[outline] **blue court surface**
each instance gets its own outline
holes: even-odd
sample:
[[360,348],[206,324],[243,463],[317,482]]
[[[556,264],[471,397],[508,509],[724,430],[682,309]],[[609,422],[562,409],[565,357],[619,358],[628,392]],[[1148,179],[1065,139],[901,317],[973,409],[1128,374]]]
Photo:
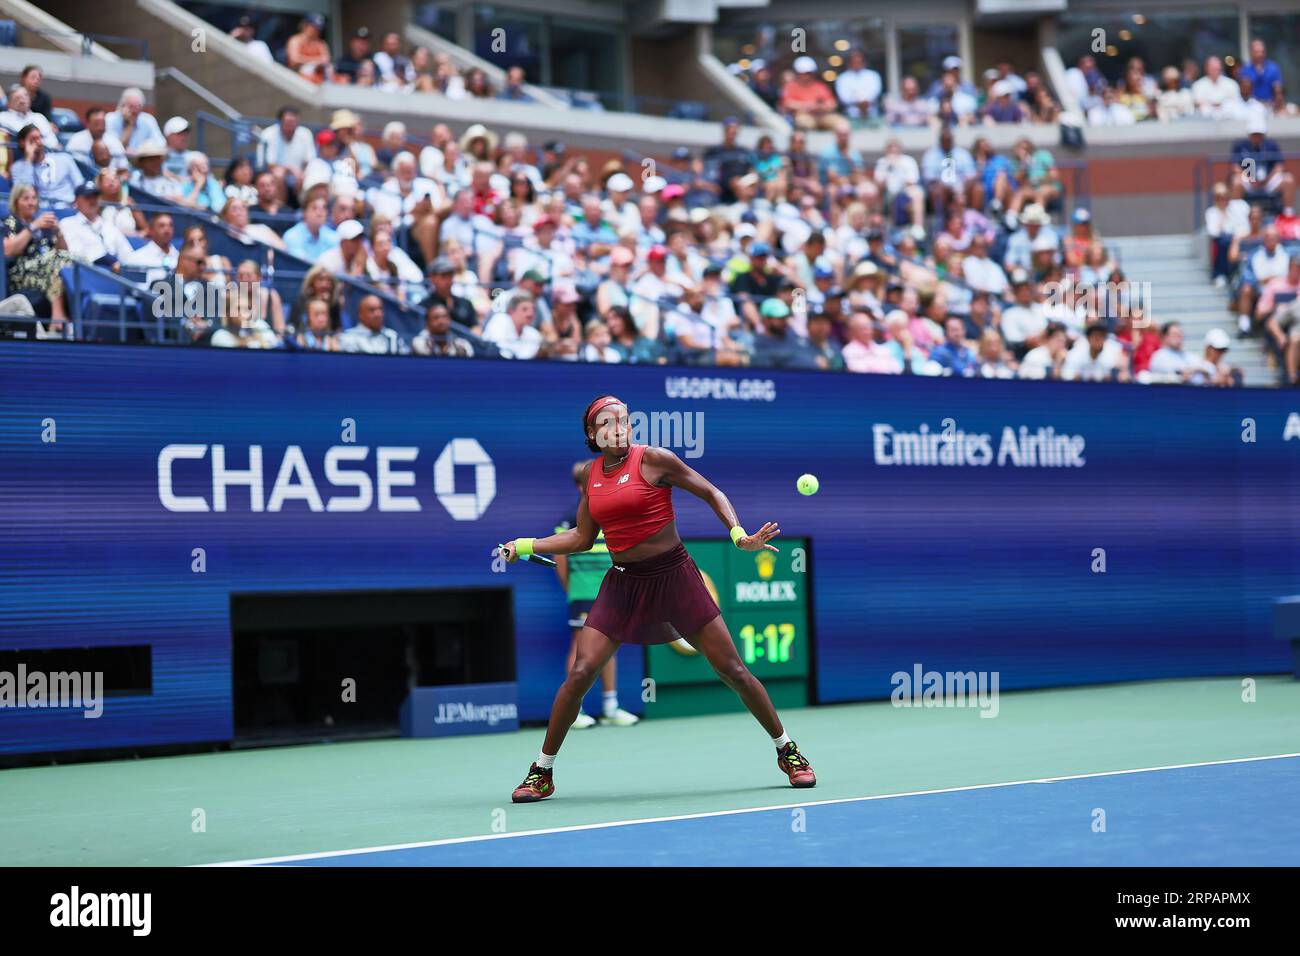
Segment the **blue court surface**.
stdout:
[[[842,865],[1015,866],[1300,866],[1300,755],[1288,755],[924,792],[784,805],[777,807],[512,833],[244,862],[304,866],[594,866],[645,865],[782,866]],[[530,813],[544,827],[545,806],[511,808],[511,823]]]

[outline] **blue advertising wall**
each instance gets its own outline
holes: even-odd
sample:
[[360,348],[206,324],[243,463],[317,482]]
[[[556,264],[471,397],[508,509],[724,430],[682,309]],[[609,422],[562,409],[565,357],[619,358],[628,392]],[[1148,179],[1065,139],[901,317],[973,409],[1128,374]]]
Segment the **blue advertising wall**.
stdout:
[[[1284,440],[1288,415],[1300,407],[1292,393],[690,369],[405,359],[39,343],[3,343],[0,363],[0,650],[151,643],[153,694],[112,699],[97,721],[73,711],[0,710],[0,752],[225,740],[231,736],[230,597],[231,592],[506,586],[514,591],[520,719],[544,719],[560,676],[568,637],[563,596],[552,574],[539,568],[493,569],[492,548],[510,536],[546,534],[575,503],[569,466],[587,455],[580,429],[581,411],[595,395],[614,391],[637,412],[703,413],[703,455],[677,452],[730,496],[747,528],[777,519],[787,535],[811,539],[815,689],[820,702],[888,697],[898,670],[997,670],[1004,689],[1148,678],[1283,671],[1289,654],[1270,632],[1271,600],[1300,590],[1295,469],[1300,439]],[[892,464],[899,443],[880,435],[942,431],[948,419],[947,454],[992,455],[989,463]],[[1077,463],[1047,468],[1008,456],[1006,436],[1023,428],[1070,436]],[[215,510],[213,447],[220,445],[229,469],[248,468],[252,445],[263,449],[262,511],[246,487],[229,487],[224,511]],[[388,448],[389,502],[375,490],[365,511],[332,510],[358,492],[326,468],[329,455],[365,455],[336,469],[379,479],[379,448]],[[674,499],[683,538],[724,535],[708,506],[678,491]],[[270,500],[285,458],[287,484],[304,485],[294,447],[321,498],[320,512],[303,499]],[[172,507],[200,504],[204,511],[165,507],[159,456],[177,445],[195,446],[170,464]],[[821,493],[805,499],[793,487],[803,471],[819,475]],[[626,668],[624,699],[636,699],[637,664]],[[206,573],[191,570],[196,547],[206,552]],[[1254,420],[1257,441],[1243,442],[1244,419]],[[341,439],[345,419],[355,422],[355,442]]]

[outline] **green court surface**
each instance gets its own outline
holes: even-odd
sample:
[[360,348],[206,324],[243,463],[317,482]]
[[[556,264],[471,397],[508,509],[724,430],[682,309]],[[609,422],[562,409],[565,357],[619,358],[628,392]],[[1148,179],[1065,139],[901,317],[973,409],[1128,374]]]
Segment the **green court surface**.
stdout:
[[[886,702],[799,709],[782,713],[788,729],[820,776],[816,790],[794,792],[777,769],[771,742],[747,714],[648,720],[633,728],[572,731],[556,764],[557,796],[538,805],[513,806],[508,798],[540,746],[544,730],[436,740],[388,740],[301,746],[0,771],[0,865],[176,865],[235,861],[512,832],[981,785],[1300,752],[1300,683],[1284,676],[1258,679],[1255,702],[1243,702],[1240,679],[1165,681],[1001,694],[997,717],[984,719],[976,708],[896,708]],[[203,810],[207,831],[193,832],[194,811]]]

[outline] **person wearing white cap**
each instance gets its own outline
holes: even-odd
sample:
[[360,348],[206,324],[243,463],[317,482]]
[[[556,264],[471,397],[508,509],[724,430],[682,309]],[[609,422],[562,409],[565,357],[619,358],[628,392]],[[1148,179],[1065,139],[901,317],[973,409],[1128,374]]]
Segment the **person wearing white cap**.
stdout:
[[108,113],[101,107],[90,107],[84,114],[85,128],[71,135],[66,144],[66,149],[73,158],[88,165],[96,165],[91,153],[97,143],[102,143],[108,150],[111,165],[123,170],[129,170],[130,166],[125,149],[119,140],[107,132],[105,118]]
[[603,215],[617,234],[629,230],[636,230],[640,224],[641,218],[637,205],[631,198],[636,185],[631,177],[624,172],[618,172],[608,178],[605,185],[607,197],[603,204]]
[[164,160],[163,168],[169,174],[182,179],[187,178],[189,154],[189,136],[190,124],[184,117],[174,116],[167,120],[163,127],[164,138],[167,146],[167,154]]
[[1212,328],[1206,334],[1204,340],[1204,351],[1200,358],[1193,360],[1194,373],[1187,379],[1188,384],[1222,387],[1231,387],[1239,384],[1239,372],[1225,361],[1226,355],[1231,345],[1231,340],[1226,332],[1218,328]]
[[795,59],[793,67],[795,76],[781,87],[778,111],[787,116],[796,128],[834,130],[846,122],[837,112],[838,102],[828,86],[816,75],[817,63],[812,57],[804,55]]
[[1121,99],[1120,90],[1112,86],[1107,86],[1102,90],[1099,98],[1089,107],[1086,115],[1089,126],[1121,126],[1134,125],[1136,121],[1133,112]]
[[956,90],[973,100],[977,98],[978,92],[974,86],[961,80],[960,73],[963,62],[960,56],[954,55],[948,55],[942,61],[942,72],[932,83],[926,95],[930,99],[937,99],[947,91]]
[[846,114],[853,119],[867,119],[876,112],[878,102],[883,90],[882,80],[878,72],[867,67],[864,52],[859,48],[855,48],[849,53],[848,67],[838,75],[835,81],[835,92]]
[[993,83],[990,90],[990,98],[981,111],[983,120],[986,125],[1005,124],[1014,124],[1024,122],[1027,118],[1023,106],[1015,96],[1014,88],[1008,80],[1000,79]]
[[1198,113],[1205,117],[1217,119],[1228,118],[1237,115],[1241,107],[1242,100],[1240,88],[1234,80],[1224,74],[1222,60],[1216,56],[1211,56],[1205,62],[1204,75],[1193,83],[1191,89],[1194,104]]
[[367,252],[365,244],[365,229],[361,222],[354,219],[341,222],[335,229],[338,245],[321,253],[315,264],[334,274],[359,275],[365,273],[367,262]]

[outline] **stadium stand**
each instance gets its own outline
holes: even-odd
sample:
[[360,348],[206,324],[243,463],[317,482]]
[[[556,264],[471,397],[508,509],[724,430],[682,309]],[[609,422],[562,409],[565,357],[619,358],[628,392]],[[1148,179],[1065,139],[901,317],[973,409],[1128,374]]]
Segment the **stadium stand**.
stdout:
[[[238,7],[134,0],[135,39],[75,32],[109,25],[111,11],[80,2],[52,2],[36,28],[14,25],[15,46],[0,52],[0,74],[14,76],[3,111],[5,286],[7,335],[250,347],[820,369],[907,374],[1235,384],[1296,383],[1300,354],[1293,172],[1300,121],[1265,41],[1249,37],[1242,62],[1148,63],[1141,57],[1028,48],[1025,63],[992,51],[973,60],[967,28],[903,62],[904,25],[879,49],[865,33],[828,22],[787,52],[762,11],[639,42],[649,53],[685,43],[701,100],[643,83],[622,92],[572,85],[561,63],[503,54],[437,15],[438,5],[374,7],[372,28],[346,3],[342,23]],[[1090,190],[1122,162],[1147,177],[1170,149],[1182,153],[1205,238],[1102,235],[1101,223],[1126,220]]]

